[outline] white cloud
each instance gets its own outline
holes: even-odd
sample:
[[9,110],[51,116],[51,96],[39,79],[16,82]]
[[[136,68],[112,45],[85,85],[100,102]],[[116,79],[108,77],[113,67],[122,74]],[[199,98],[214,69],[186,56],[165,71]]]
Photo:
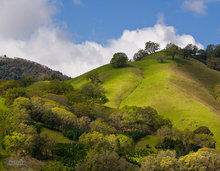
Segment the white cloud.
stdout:
[[0,19],[1,23],[0,32],[0,53],[1,55],[5,54],[10,57],[20,57],[35,61],[54,69],[62,72],[69,76],[76,76],[109,62],[113,54],[120,51],[126,53],[131,59],[134,53],[139,49],[144,47],[145,42],[150,40],[159,43],[163,49],[166,45],[166,44],[171,42],[183,47],[189,43],[196,44],[199,48],[203,48],[201,44],[197,43],[191,35],[178,35],[173,26],[165,26],[163,23],[163,15],[159,15],[158,23],[154,26],[136,30],[125,30],[121,36],[117,39],[109,40],[107,46],[104,46],[95,42],[87,41],[80,44],[75,44],[67,39],[68,36],[62,29],[55,27],[51,21],[51,17],[56,11],[56,9],[52,2],[56,2],[59,0],[19,0],[19,2],[15,0],[0,0]]
[[0,0],[0,25],[1,23],[0,32],[0,36],[2,37],[6,37],[23,38],[28,36],[37,29],[41,26],[50,23],[51,19],[51,17],[55,12],[56,10],[55,5],[47,0]]
[[87,41],[81,44],[75,44],[66,39],[65,33],[57,28],[51,27],[42,27],[37,30],[31,37],[31,38],[25,41],[12,39],[0,39],[0,46],[2,51],[0,53],[5,54],[12,57],[16,56],[21,57],[35,61],[48,66],[54,69],[61,71],[66,74],[70,76],[76,76],[101,65],[109,63],[110,60],[115,52],[125,52],[131,59],[134,53],[139,49],[144,47],[145,42],[150,40],[157,42],[161,45],[161,49],[165,47],[167,43],[171,42],[183,47],[190,43],[195,44],[202,49],[203,46],[195,41],[193,37],[189,35],[177,35],[174,27],[157,24],[155,26],[131,31],[125,30],[122,35],[119,39],[115,39],[109,40],[108,46],[103,46],[95,42],[91,42]]
[[220,0],[184,0],[183,5],[184,8],[190,11],[200,14],[204,14],[206,12],[207,4],[209,3],[216,2],[220,2]]

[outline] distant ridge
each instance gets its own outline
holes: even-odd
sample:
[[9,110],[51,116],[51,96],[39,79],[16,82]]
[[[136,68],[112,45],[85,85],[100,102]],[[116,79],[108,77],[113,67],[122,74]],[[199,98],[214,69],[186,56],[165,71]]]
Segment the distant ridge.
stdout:
[[3,57],[0,56],[0,79],[11,80],[19,80],[28,77],[32,77],[39,80],[44,80],[53,79],[55,78],[61,80],[65,80],[72,79],[58,71],[55,71],[49,68],[48,67],[32,61],[16,57],[15,58]]

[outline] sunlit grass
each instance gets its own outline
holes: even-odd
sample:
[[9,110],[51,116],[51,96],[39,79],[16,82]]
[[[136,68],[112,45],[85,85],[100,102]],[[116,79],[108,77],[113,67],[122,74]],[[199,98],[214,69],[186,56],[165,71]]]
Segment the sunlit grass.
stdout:
[[[199,126],[208,126],[214,134],[214,138],[218,143],[218,148],[220,148],[220,105],[214,97],[214,90],[217,85],[220,84],[220,72],[209,69],[203,64],[193,59],[189,59],[187,60],[177,57],[175,61],[167,59],[164,63],[158,63],[156,57],[163,54],[163,51],[146,57],[140,61],[131,63],[132,66],[118,69],[113,69],[110,65],[106,65],[95,70],[95,71],[99,73],[104,82],[103,85],[107,91],[107,96],[110,101],[105,105],[112,107],[122,107],[126,105],[131,106],[131,105],[140,106],[151,106],[157,110],[160,115],[170,119],[175,127],[182,130],[187,129],[193,130]],[[70,81],[75,87],[79,87],[84,83],[86,83],[85,74]]]

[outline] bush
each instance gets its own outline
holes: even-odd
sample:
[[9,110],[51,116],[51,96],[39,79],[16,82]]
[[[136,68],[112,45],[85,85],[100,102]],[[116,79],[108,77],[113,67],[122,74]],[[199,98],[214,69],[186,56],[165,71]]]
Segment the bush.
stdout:
[[49,86],[46,86],[46,92],[60,95],[63,94],[64,94],[73,90],[73,87],[70,85],[62,81],[54,80],[53,81],[49,81],[51,82],[47,85]]
[[128,58],[126,54],[121,52],[116,53],[114,54],[112,59],[111,59],[110,63],[113,67],[117,68],[125,66],[128,60]]
[[195,130],[194,131],[195,134],[206,134],[210,135],[211,133],[210,129],[208,127],[204,126],[201,126]]
[[76,169],[78,171],[137,171],[138,169],[138,167],[129,163],[125,159],[121,158],[120,157],[117,153],[113,152],[104,152],[98,153],[94,152],[90,152],[87,156],[86,161],[81,164],[78,165]]
[[216,70],[220,71],[220,57],[211,57],[207,59],[206,62],[208,67]]
[[105,90],[101,85],[97,85],[92,83],[86,83],[88,84],[83,85],[81,89],[81,93],[85,99],[85,101],[87,100],[97,103],[99,103],[103,104],[107,102],[108,100],[106,96],[105,95],[106,91]]
[[63,131],[63,135],[71,140],[78,140],[81,135],[82,135],[84,131],[80,129],[76,128],[72,129],[65,130]]
[[55,148],[55,152],[58,157],[58,160],[66,166],[73,168],[75,168],[76,164],[83,161],[86,156],[87,149],[86,149],[84,145],[77,143],[70,143],[66,144],[58,143]]
[[145,136],[149,133],[145,132],[142,132],[134,131],[126,131],[121,134],[123,134],[131,138],[135,141],[136,141]]
[[6,97],[5,103],[6,105],[10,105],[13,104],[14,100],[19,97],[25,97],[26,95],[25,89],[24,88],[20,88],[21,87],[17,88],[13,88],[9,89],[8,90],[6,93],[5,99]]
[[166,57],[163,55],[161,56],[159,56],[156,58],[158,62],[163,63]]

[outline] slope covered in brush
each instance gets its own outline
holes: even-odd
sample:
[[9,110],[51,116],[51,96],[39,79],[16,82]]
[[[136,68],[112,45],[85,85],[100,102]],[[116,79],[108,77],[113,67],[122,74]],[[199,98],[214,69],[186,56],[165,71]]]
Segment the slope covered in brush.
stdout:
[[[109,101],[106,106],[117,108],[120,108],[127,105],[130,106],[134,105],[137,106],[151,106],[156,109],[159,113],[173,122],[174,127],[193,130],[198,127],[204,125],[209,127],[214,134],[214,138],[216,139],[219,149],[220,137],[220,104],[218,101],[218,89],[220,82],[220,72],[207,68],[208,67],[196,60],[191,58],[189,59],[177,58],[174,60],[167,59],[164,63],[160,63],[155,59],[159,56],[163,54],[163,52],[159,52],[154,54],[146,56],[141,60],[137,62],[132,62],[128,63],[127,67],[119,68],[112,68],[111,65],[106,65],[89,72],[98,72],[103,83],[103,86],[106,90]],[[87,82],[86,77],[87,73],[69,81],[75,88],[79,88],[82,85]]]

